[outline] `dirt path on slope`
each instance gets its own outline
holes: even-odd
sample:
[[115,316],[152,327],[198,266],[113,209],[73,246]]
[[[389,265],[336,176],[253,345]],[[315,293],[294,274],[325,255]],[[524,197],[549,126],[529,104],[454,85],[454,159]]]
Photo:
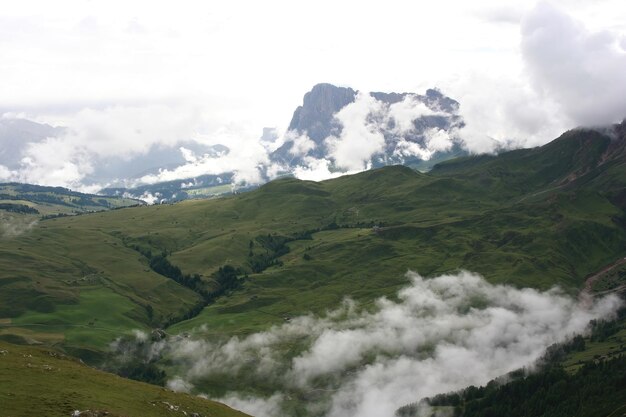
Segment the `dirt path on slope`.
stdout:
[[590,305],[592,298],[596,295],[606,294],[612,292],[620,291],[624,289],[625,285],[622,285],[616,288],[610,290],[604,291],[594,294],[593,291],[593,285],[600,279],[602,275],[626,263],[626,257],[617,260],[601,269],[601,270],[589,276],[585,279],[585,283],[584,288],[580,291],[579,299],[584,303]]

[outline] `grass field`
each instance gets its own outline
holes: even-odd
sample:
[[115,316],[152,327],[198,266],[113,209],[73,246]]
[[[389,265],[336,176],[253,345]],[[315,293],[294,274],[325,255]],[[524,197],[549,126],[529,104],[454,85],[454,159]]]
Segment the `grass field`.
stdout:
[[[69,415],[75,409],[104,409],[112,415],[183,415],[182,411],[214,416],[241,415],[223,406],[101,373],[50,351],[51,347],[100,364],[112,341],[135,330],[163,328],[171,335],[200,329],[208,339],[253,333],[311,312],[318,314],[337,307],[346,296],[356,300],[366,308],[380,296],[392,297],[407,283],[406,272],[411,269],[427,277],[461,269],[478,272],[491,282],[544,289],[558,285],[574,296],[583,286],[587,277],[626,255],[626,152],[602,135],[581,130],[571,132],[544,147],[510,152],[497,156],[466,157],[440,164],[427,174],[404,167],[388,167],[317,183],[289,178],[279,179],[250,192],[207,200],[189,200],[174,204],[134,207],[45,220],[31,213],[0,212],[3,227],[0,239],[0,340],[47,346],[38,348],[1,344],[0,373],[0,415]],[[586,351],[568,358],[567,366],[574,370],[581,361],[622,351],[624,328],[601,342],[588,340]],[[209,297],[197,288],[219,288],[219,268],[233,265],[238,285],[226,288],[219,298]],[[153,262],[157,256],[180,269],[179,274],[198,280],[193,286],[158,273]],[[623,285],[623,268],[619,267],[597,281],[594,290],[605,291]],[[230,388],[240,390],[245,382],[225,379],[205,381],[207,390],[218,396]],[[61,199],[62,206],[81,202]]]
[[[113,336],[111,331],[123,333],[132,328],[152,328],[175,322],[168,330],[172,334],[206,324],[208,331],[223,335],[247,333],[284,321],[287,317],[335,308],[346,295],[366,304],[381,295],[391,296],[406,283],[405,272],[412,269],[426,277],[463,268],[483,274],[489,281],[545,289],[558,285],[574,294],[582,287],[585,277],[626,254],[625,207],[626,172],[620,168],[625,154],[611,151],[610,139],[593,132],[573,131],[543,147],[491,156],[461,158],[438,165],[430,174],[419,173],[405,167],[389,167],[317,183],[285,177],[267,184],[255,191],[212,200],[190,200],[175,204],[138,207],[41,221],[19,235],[0,239],[0,320],[11,320],[11,326],[0,324],[2,334],[31,332],[29,338],[37,340],[37,332],[49,340],[54,333],[63,343],[102,348]],[[195,292],[149,269],[148,259],[132,247],[140,247],[154,254],[162,253],[185,274],[197,274],[209,288],[214,282],[213,274],[223,265],[232,265],[246,277],[239,289],[228,292],[189,321],[180,320],[203,299]],[[267,243],[268,239],[288,242],[278,256]],[[257,273],[251,262],[265,257],[272,261]],[[96,314],[105,306],[110,320]]]
[[41,216],[60,215],[66,215],[113,209],[135,205],[144,203],[138,200],[127,198],[103,196],[72,191],[61,187],[51,187],[14,183],[1,183],[0,188],[0,204],[5,204],[23,205],[36,210]]
[[176,393],[156,386],[129,380],[91,368],[55,350],[22,346],[0,342],[0,417],[24,417],[31,416],[68,417],[76,410],[84,410],[98,411],[112,417],[131,416],[153,417],[162,416],[189,416],[193,413],[204,416],[227,417],[246,416],[244,414],[218,403],[185,394]]
[[191,198],[211,197],[226,194],[232,192],[232,186],[229,184],[223,184],[225,185],[220,185],[208,187],[200,188],[191,188],[185,191]]
[[121,332],[130,331],[137,328],[137,323],[128,316],[134,309],[133,303],[124,297],[106,288],[87,288],[81,290],[77,303],[58,306],[53,313],[46,313],[30,311],[13,320],[12,324],[19,327],[42,326],[46,331],[63,333],[66,344],[73,346],[78,346],[102,350],[106,347],[112,337],[116,337]]
[[589,336],[585,340],[585,349],[580,352],[576,352],[572,353],[564,360],[563,365],[568,372],[576,372],[585,362],[610,359],[626,352],[626,319],[621,319],[618,323],[616,332],[603,340],[592,340]]

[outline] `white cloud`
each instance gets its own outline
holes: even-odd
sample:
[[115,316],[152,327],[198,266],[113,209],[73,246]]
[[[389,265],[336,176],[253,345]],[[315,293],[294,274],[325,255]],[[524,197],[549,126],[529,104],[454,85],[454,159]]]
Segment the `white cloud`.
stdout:
[[197,158],[193,151],[184,147],[180,147],[179,149],[182,155],[186,162],[193,163],[197,162]]
[[433,152],[418,143],[409,141],[403,138],[398,141],[395,149],[393,155],[397,157],[408,157],[412,156],[417,157],[424,160],[429,160],[432,156]]
[[196,108],[188,107],[181,113],[168,106],[162,105],[149,105],[138,107],[114,106],[101,109],[84,109],[70,116],[68,128],[55,137],[30,141],[26,137],[20,166],[11,173],[12,177],[19,181],[47,185],[58,185],[75,188],[84,188],[83,179],[94,171],[102,158],[116,158],[128,160],[138,155],[146,154],[152,147],[172,147],[181,141],[202,140],[202,135],[197,132],[205,125]]
[[542,145],[555,138],[572,125],[571,121],[565,117],[551,98],[539,95],[527,82],[524,74],[518,71],[513,78],[475,73],[469,73],[449,85],[449,90],[457,93],[455,97],[461,104],[459,112],[466,125],[457,132],[463,140],[469,152],[478,153],[492,152],[499,148],[515,148]]
[[0,165],[0,181],[5,182],[10,181],[13,179],[14,173],[5,166],[4,165]]
[[482,18],[489,22],[511,24],[519,24],[524,14],[524,8],[520,5],[497,4],[497,5],[477,10],[476,15],[481,18]]
[[[431,107],[439,104],[435,102],[429,107],[413,94],[408,94],[399,102],[388,104],[377,100],[368,93],[358,93],[354,102],[346,106],[335,115],[335,119],[342,125],[341,135],[327,137],[326,142],[329,149],[328,156],[334,163],[335,171],[348,172],[358,172],[371,167],[373,157],[385,151],[385,147],[393,142],[385,143],[385,134],[396,140],[393,156],[402,158],[415,157],[427,160],[436,152],[449,150],[453,145],[459,129],[457,122],[452,122],[452,126],[446,130],[438,128],[428,128],[418,131],[415,124],[421,118],[431,116],[441,116],[448,119],[454,115]],[[337,173],[328,171],[329,176],[323,177],[325,161],[316,161],[314,168],[309,161],[309,166],[299,167],[296,174],[298,178],[308,175],[311,170],[316,174],[308,177],[330,178]],[[415,141],[418,133],[421,137],[421,141]],[[409,135],[414,136],[409,140]]]
[[[238,131],[231,131],[223,128],[212,137],[212,141],[226,145],[231,149],[228,153],[215,155],[207,154],[201,156],[185,151],[187,163],[172,169],[161,169],[158,173],[146,175],[138,179],[140,183],[149,184],[160,182],[191,178],[208,174],[218,174],[234,172],[233,180],[234,184],[261,184],[264,180],[264,173],[267,168],[271,171],[267,149],[254,135],[246,137]],[[233,142],[238,146],[231,148]]]
[[0,238],[12,238],[28,232],[38,224],[38,219],[32,220],[32,217],[22,216],[15,216],[8,212],[2,211],[0,214]]
[[355,172],[331,171],[332,162],[324,158],[320,159],[309,157],[305,157],[303,161],[305,164],[295,167],[293,173],[296,178],[303,180],[316,181],[320,181],[345,175]]
[[328,154],[335,162],[338,167],[345,170],[360,171],[368,168],[371,164],[370,160],[373,155],[384,150],[385,141],[375,118],[379,116],[383,109],[383,103],[377,100],[368,94],[359,92],[355,98],[354,102],[347,105],[335,114],[335,118],[342,124],[342,130],[339,136],[330,136],[325,140],[329,150]]
[[312,140],[305,134],[298,135],[296,132],[291,131],[286,134],[285,140],[293,142],[289,152],[292,155],[301,157],[306,155],[311,150],[315,149],[316,145],[314,141]]
[[250,395],[244,395],[230,394],[230,395],[215,400],[227,404],[235,409],[254,416],[255,417],[276,417],[284,415],[281,407],[284,397],[280,394],[275,394],[268,398],[261,398]]
[[129,156],[145,153],[154,145],[171,147],[184,140],[189,140],[198,136],[198,131],[201,127],[202,121],[197,109],[185,105],[184,111],[176,111],[170,106],[156,104],[138,107],[119,106],[109,107],[101,110],[91,109],[83,109],[73,116],[68,135],[63,139],[67,144],[76,147],[81,147],[91,153],[102,157],[111,156]]
[[147,191],[140,196],[139,197],[131,195],[127,193],[123,194],[125,198],[137,198],[141,200],[150,205],[156,204],[161,202],[161,198],[162,196],[158,192],[153,194]]
[[48,138],[41,142],[30,143],[25,150],[20,169],[14,173],[17,180],[21,182],[32,183],[44,185],[57,185],[78,187],[83,177],[93,171],[90,156],[83,147],[74,147],[70,142],[60,138]]
[[459,132],[469,150],[476,153],[491,152],[496,149],[526,147],[542,145],[559,136],[563,131],[582,125],[599,125],[621,121],[626,115],[625,83],[626,55],[617,45],[626,28],[624,24],[624,9],[616,2],[589,3],[574,1],[556,1],[561,9],[543,1],[528,10],[528,4],[516,3],[504,5],[496,4],[476,9],[476,16],[497,23],[513,23],[498,26],[500,31],[514,30],[518,32],[515,42],[520,48],[510,49],[510,56],[505,59],[506,50],[499,50],[501,63],[507,62],[506,67],[497,62],[485,62],[482,68],[470,67],[443,82],[446,91],[461,103],[461,113],[467,126]]
[[[435,152],[444,152],[450,150],[454,144],[453,138],[449,132],[443,129],[435,128],[431,128],[423,131],[424,145],[401,138],[396,145],[393,155],[401,157],[408,157],[412,156],[417,157],[423,160],[429,160]],[[453,134],[457,134],[457,129],[452,127],[451,131]]]
[[[384,298],[377,300],[373,308],[366,310],[350,301],[323,317],[307,316],[292,318],[291,322],[245,337],[234,337],[222,343],[201,339],[201,332],[190,339],[176,338],[161,345],[180,373],[173,380],[197,386],[209,378],[231,378],[251,384],[259,384],[274,391],[269,398],[253,397],[240,393],[232,393],[220,399],[234,406],[242,406],[253,415],[266,417],[284,414],[275,410],[289,396],[315,399],[304,404],[325,417],[377,417],[392,414],[398,407],[431,395],[481,384],[515,369],[530,365],[541,356],[548,346],[584,331],[590,319],[610,318],[622,302],[615,296],[595,300],[592,305],[584,305],[557,289],[542,292],[532,289],[519,289],[504,285],[492,285],[473,273],[461,272],[429,279],[410,272],[411,285],[399,292],[395,301]],[[284,352],[285,345],[296,355],[292,357]]]
[[172,379],[167,381],[167,388],[173,391],[178,392],[182,392],[186,393],[190,392],[193,387],[192,385],[185,381],[181,378],[174,378]]
[[178,143],[195,143],[206,146],[219,143],[224,144],[234,143],[239,148],[228,154],[197,155],[190,149],[183,146],[178,149],[187,163],[175,169],[164,169],[157,174],[146,175],[141,180],[146,183],[186,178],[207,174],[217,174],[234,170],[240,182],[257,183],[262,180],[258,166],[267,162],[267,151],[257,139],[258,132],[250,133],[245,126],[219,126],[195,105],[181,105],[184,109],[157,104],[134,107],[115,106],[102,109],[84,109],[68,117],[66,130],[58,136],[25,143],[20,167],[8,172],[1,171],[6,177],[19,181],[47,185],[59,185],[76,189],[101,189],[103,184],[86,185],[84,179],[94,172],[103,162],[113,159],[128,161],[156,149],[170,149],[174,152]]
[[404,135],[415,130],[414,121],[422,116],[443,115],[446,113],[434,111],[427,106],[422,102],[416,99],[415,95],[409,94],[402,101],[389,105],[387,116],[389,119],[393,119],[395,125],[394,132],[399,135]]
[[[308,88],[321,81],[353,86],[365,91],[421,91],[426,87],[438,86],[461,103],[461,113],[468,125],[460,132],[471,152],[487,152],[503,145],[528,146],[543,144],[574,125],[606,123],[624,118],[624,38],[626,11],[619,0],[584,2],[577,0],[554,1],[573,17],[543,3],[529,12],[529,3],[521,0],[505,3],[489,0],[466,2],[447,0],[426,4],[393,0],[380,7],[379,2],[367,1],[360,4],[360,19],[352,19],[353,7],[322,0],[322,5],[301,7],[279,1],[261,4],[247,1],[214,5],[195,3],[176,8],[140,1],[132,3],[114,1],[99,5],[69,0],[50,6],[49,2],[26,0],[6,6],[0,13],[0,52],[4,63],[0,68],[4,86],[0,100],[0,113],[10,113],[71,128],[56,146],[68,159],[59,164],[30,157],[35,166],[25,165],[32,173],[14,172],[10,175],[50,183],[42,174],[49,167],[59,185],[84,187],[81,178],[96,169],[98,157],[143,155],[152,146],[178,146],[180,140],[212,141],[220,127],[244,133],[227,145],[232,149],[249,146],[248,137],[258,136],[264,126],[286,126],[292,111]],[[355,114],[344,114],[346,124],[354,123],[355,131],[330,141],[338,168],[354,170],[367,168],[367,157],[380,148],[380,138],[372,121],[363,121]],[[390,113],[396,113],[398,129],[411,129],[412,108],[406,102],[390,106]],[[261,158],[246,157],[237,163],[250,162],[243,177],[257,177],[255,165]],[[317,25],[323,20],[338,31],[319,31]],[[402,144],[407,152],[417,152],[413,145]],[[441,30],[443,25],[457,30]]]
[[565,114],[577,124],[586,126],[619,122],[626,117],[626,52],[619,47],[620,35],[607,30],[590,32],[583,24],[546,2],[541,2],[522,20],[522,52],[534,84],[540,91],[557,102]]
[[431,128],[424,132],[426,147],[428,149],[435,152],[439,151],[441,152],[449,150],[453,145],[453,140],[449,132],[443,129],[435,128]]

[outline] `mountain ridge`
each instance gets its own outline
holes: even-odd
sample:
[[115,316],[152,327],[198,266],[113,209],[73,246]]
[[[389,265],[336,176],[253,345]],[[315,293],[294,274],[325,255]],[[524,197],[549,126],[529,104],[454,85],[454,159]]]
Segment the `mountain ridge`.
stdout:
[[[243,288],[207,307],[196,318],[173,327],[184,329],[208,322],[224,327],[220,308],[241,305],[251,296],[274,299],[265,309],[279,317],[327,308],[348,293],[359,300],[392,293],[404,283],[403,273],[408,267],[429,275],[462,268],[480,272],[493,281],[545,288],[558,284],[574,292],[586,275],[624,254],[626,240],[624,196],[626,174],[620,167],[622,153],[610,152],[602,165],[595,165],[607,148],[609,137],[586,131],[573,131],[551,145],[485,157],[471,157],[441,164],[429,173],[420,173],[404,166],[392,166],[320,182],[301,181],[293,178],[279,179],[250,192],[214,200],[197,200],[162,206],[148,206],[46,221],[23,235],[0,242],[1,282],[5,282],[4,317],[10,317],[14,331],[22,324],[38,323],[41,317],[11,294],[30,294],[54,310],[66,302],[75,303],[70,309],[90,309],[96,302],[89,293],[109,300],[133,320],[124,325],[142,327],[179,321],[197,309],[202,297],[189,288],[151,269],[152,258],[160,254],[184,276],[197,276],[206,291],[216,291],[216,272],[226,264],[234,266],[239,278],[248,275],[255,278],[242,281]],[[308,276],[317,286],[315,291],[302,290],[292,295],[294,276]],[[87,340],[95,330],[67,327],[68,340]],[[563,187],[554,182],[587,167],[591,170]],[[242,309],[241,317],[260,326],[273,319],[253,320],[253,310]],[[368,284],[361,289],[347,278],[359,274]],[[67,324],[84,324],[63,313]],[[578,151],[592,150],[592,157],[578,157]],[[562,163],[552,157],[562,154],[571,157]],[[349,247],[351,262],[341,261]],[[54,276],[42,274],[42,270],[56,271]],[[242,327],[249,330],[257,325],[248,324]],[[25,259],[19,266],[12,259]],[[381,262],[372,253],[384,255]],[[154,300],[169,300],[169,306]],[[88,277],[84,283],[75,277]],[[129,305],[119,295],[131,300]]]
[[[328,83],[321,83],[314,86],[303,98],[303,104],[296,109],[288,128],[291,136],[287,135],[284,143],[269,156],[272,160],[292,167],[307,163],[307,158],[324,159],[333,159],[328,142],[328,138],[339,137],[345,127],[338,118],[338,113],[350,105],[354,104],[360,94],[365,94],[383,106],[382,112],[390,112],[393,105],[398,105],[407,100],[408,111],[412,106],[425,105],[426,114],[415,113],[415,117],[401,123],[409,123],[413,126],[399,133],[396,130],[399,123],[391,114],[376,114],[379,110],[372,109],[372,113],[365,115],[364,124],[383,117],[390,120],[378,120],[378,128],[384,137],[384,149],[371,156],[373,166],[377,167],[399,163],[417,164],[426,161],[432,157],[436,159],[444,159],[461,152],[460,142],[454,142],[450,146],[455,147],[451,153],[448,149],[436,150],[434,155],[427,158],[423,155],[409,150],[413,146],[427,146],[427,135],[431,128],[448,132],[464,127],[463,119],[458,115],[459,103],[435,89],[429,89],[422,95],[414,93],[376,92],[362,93],[347,87],[338,87]],[[311,148],[303,153],[296,149],[296,137],[304,136],[312,141]]]
[[[322,316],[349,298],[366,310],[383,297],[394,300],[400,290],[408,285],[406,271],[416,271],[426,279],[467,270],[482,275],[488,283],[545,290],[574,297],[586,286],[587,277],[626,255],[626,174],[621,136],[574,129],[542,147],[445,162],[426,174],[398,164],[319,182],[282,178],[268,183],[253,191],[211,200],[190,200],[173,204],[144,206],[45,220],[20,234],[0,241],[0,340],[51,346],[96,365],[107,365],[126,375],[158,377],[154,370],[176,376],[176,365],[164,357],[157,362],[140,358],[118,369],[114,357],[128,358],[126,348],[134,343],[146,351],[164,339],[184,342],[189,334],[213,342],[245,339],[248,335],[289,324],[293,318]],[[268,386],[227,372],[199,380],[196,389],[224,399],[230,391],[271,395]],[[624,287],[623,267],[599,278],[593,289],[605,291]],[[297,409],[305,407],[308,397],[290,400]],[[290,342],[285,355],[297,354]],[[242,361],[244,367],[257,363]]]

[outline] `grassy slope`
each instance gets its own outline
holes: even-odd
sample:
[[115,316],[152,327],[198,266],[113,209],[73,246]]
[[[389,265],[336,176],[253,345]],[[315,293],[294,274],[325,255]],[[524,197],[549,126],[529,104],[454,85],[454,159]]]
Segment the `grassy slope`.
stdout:
[[0,185],[0,203],[22,204],[33,208],[39,211],[41,215],[72,214],[106,210],[142,204],[141,201],[128,198],[101,196],[76,192],[60,187],[51,187],[14,183],[4,183]]
[[[145,328],[149,323],[145,305],[153,304],[155,320],[183,314],[196,303],[200,301],[200,297],[191,291],[151,271],[135,251],[127,248],[107,230],[103,230],[108,224],[105,213],[91,215],[49,220],[40,223],[31,231],[12,239],[0,241],[0,260],[3,289],[0,293],[0,317],[11,317],[13,325],[25,323],[27,330],[38,330],[32,323],[47,324],[40,330],[58,332],[69,341],[80,330],[94,335],[89,345],[101,349],[117,334],[130,328]],[[84,218],[91,227],[78,226],[85,223]],[[73,310],[81,314],[65,314]],[[119,320],[124,315],[125,320]]]
[[[393,295],[405,282],[404,273],[410,268],[427,276],[463,268],[483,273],[490,281],[545,288],[558,284],[574,291],[581,286],[585,276],[626,253],[626,232],[616,219],[624,218],[624,207],[614,198],[626,185],[626,170],[621,169],[621,156],[602,162],[610,145],[607,138],[588,132],[572,132],[542,148],[510,152],[497,157],[464,158],[440,165],[431,174],[421,174],[404,167],[390,167],[318,183],[286,179],[274,181],[253,192],[215,200],[187,201],[172,205],[141,207],[42,222],[25,234],[0,242],[0,319],[22,327],[0,330],[4,333],[38,331],[51,338],[50,332],[69,343],[86,344],[95,348],[104,348],[108,332],[153,326],[166,318],[179,316],[200,300],[196,294],[149,270],[145,258],[123,244],[130,242],[168,253],[170,261],[188,273],[200,273],[207,282],[215,270],[226,263],[248,270],[250,240],[254,256],[266,251],[255,238],[269,234],[287,236],[309,230],[322,229],[334,223],[353,227],[315,232],[312,239],[289,242],[290,252],[281,258],[283,264],[249,276],[243,288],[209,306],[198,317],[170,328],[173,333],[208,323],[208,332],[249,332],[282,321],[284,317],[332,308],[346,295],[367,302],[382,295]],[[106,299],[113,319],[105,322],[94,299]],[[151,304],[156,312],[151,323],[144,306]],[[48,320],[48,327],[26,326]],[[375,232],[370,226],[374,223],[384,226]],[[66,313],[74,308],[82,314]]]
[[74,410],[108,411],[108,416],[139,416],[143,417],[170,416],[182,416],[197,413],[203,416],[234,417],[246,415],[224,405],[185,394],[175,393],[156,386],[129,380],[91,368],[77,361],[49,349],[20,346],[0,342],[0,417],[12,417],[42,415],[53,417],[70,416]]
[[592,341],[588,338],[585,340],[586,344],[584,351],[571,353],[563,363],[564,367],[570,372],[574,372],[580,368],[583,363],[593,360],[604,359],[610,359],[626,352],[625,341],[626,343],[626,321],[622,320],[620,323],[620,330],[603,341]]

